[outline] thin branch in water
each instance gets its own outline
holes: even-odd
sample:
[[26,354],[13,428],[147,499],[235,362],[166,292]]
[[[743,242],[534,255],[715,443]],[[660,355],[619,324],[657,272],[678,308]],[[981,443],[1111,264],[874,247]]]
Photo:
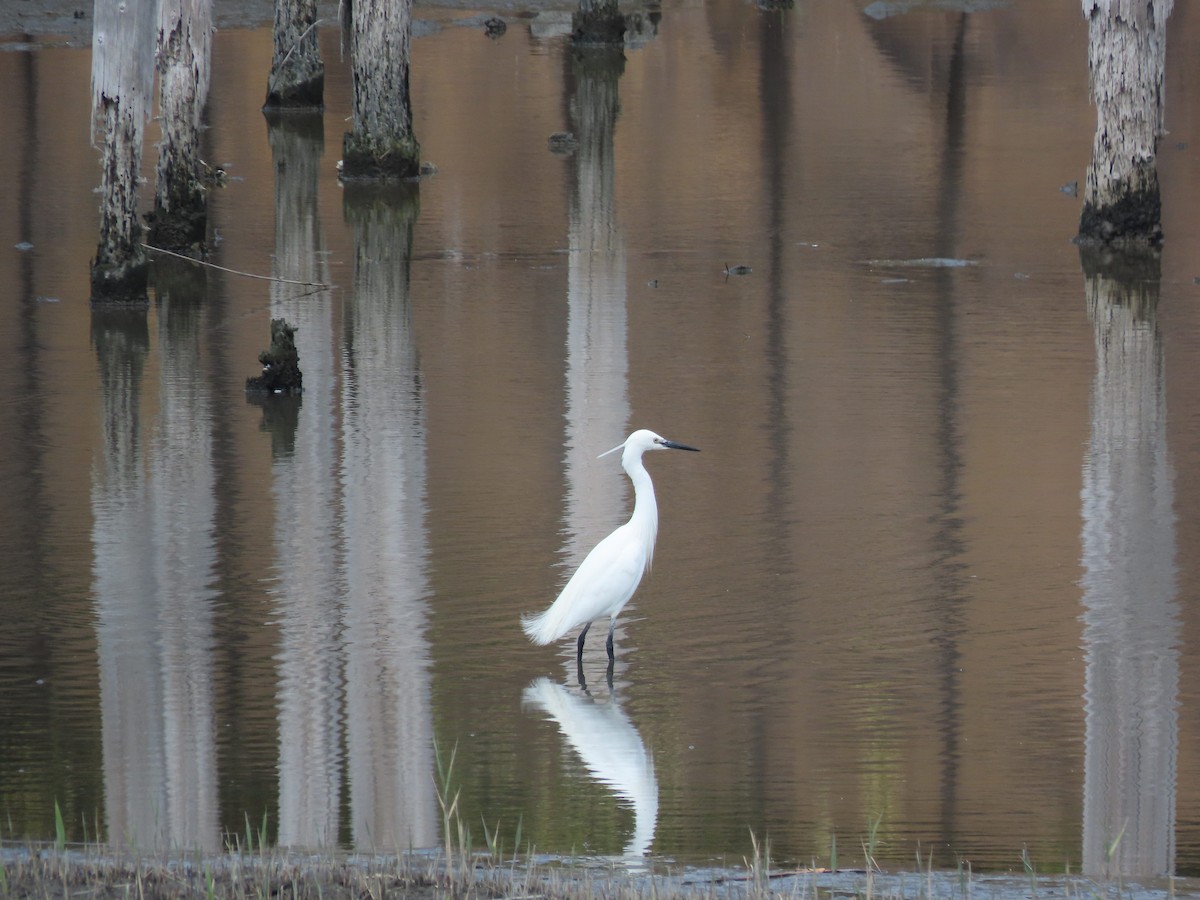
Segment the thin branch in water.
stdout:
[[148,251],[164,254],[202,266],[244,277],[270,281],[275,283],[296,285],[329,290],[333,289],[337,285],[327,283],[306,281],[256,274],[225,267],[144,243],[139,245]]

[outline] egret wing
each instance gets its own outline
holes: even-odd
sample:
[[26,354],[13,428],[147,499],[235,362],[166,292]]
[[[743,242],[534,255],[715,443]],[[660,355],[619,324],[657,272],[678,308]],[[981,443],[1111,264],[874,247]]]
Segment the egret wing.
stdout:
[[647,556],[644,545],[626,526],[622,526],[599,543],[586,557],[550,608],[540,615],[524,621],[524,630],[534,641],[544,644],[556,640],[575,628],[602,616],[612,615],[621,609],[634,593],[645,571]]

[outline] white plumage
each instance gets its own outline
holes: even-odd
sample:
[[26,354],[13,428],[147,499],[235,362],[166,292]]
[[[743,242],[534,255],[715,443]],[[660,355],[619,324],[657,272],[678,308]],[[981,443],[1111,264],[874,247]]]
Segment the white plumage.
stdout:
[[556,641],[578,626],[584,626],[578,638],[577,657],[581,658],[585,637],[592,621],[605,615],[611,618],[606,646],[609,657],[613,657],[612,636],[618,614],[633,595],[651,564],[658,525],[657,505],[652,481],[642,462],[643,453],[649,450],[670,449],[696,451],[696,448],[670,441],[648,430],[634,431],[622,444],[600,456],[623,449],[622,466],[633,483],[635,494],[634,509],[630,519],[597,544],[575,572],[553,604],[541,614],[524,616],[521,621],[524,632],[535,644],[544,645]]

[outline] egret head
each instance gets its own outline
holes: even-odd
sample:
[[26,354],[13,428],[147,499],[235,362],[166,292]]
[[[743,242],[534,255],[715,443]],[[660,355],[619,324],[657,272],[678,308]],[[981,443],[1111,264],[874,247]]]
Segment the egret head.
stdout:
[[643,429],[634,432],[621,444],[600,455],[602,457],[623,449],[628,454],[639,456],[647,450],[674,449],[698,452],[698,448],[693,447],[668,440],[649,430]]

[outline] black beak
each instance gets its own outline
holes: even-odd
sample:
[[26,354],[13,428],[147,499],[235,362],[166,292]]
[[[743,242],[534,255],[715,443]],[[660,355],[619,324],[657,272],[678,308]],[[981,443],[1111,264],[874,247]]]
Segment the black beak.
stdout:
[[668,440],[664,439],[660,445],[666,448],[696,452],[699,452],[699,448],[694,447]]

